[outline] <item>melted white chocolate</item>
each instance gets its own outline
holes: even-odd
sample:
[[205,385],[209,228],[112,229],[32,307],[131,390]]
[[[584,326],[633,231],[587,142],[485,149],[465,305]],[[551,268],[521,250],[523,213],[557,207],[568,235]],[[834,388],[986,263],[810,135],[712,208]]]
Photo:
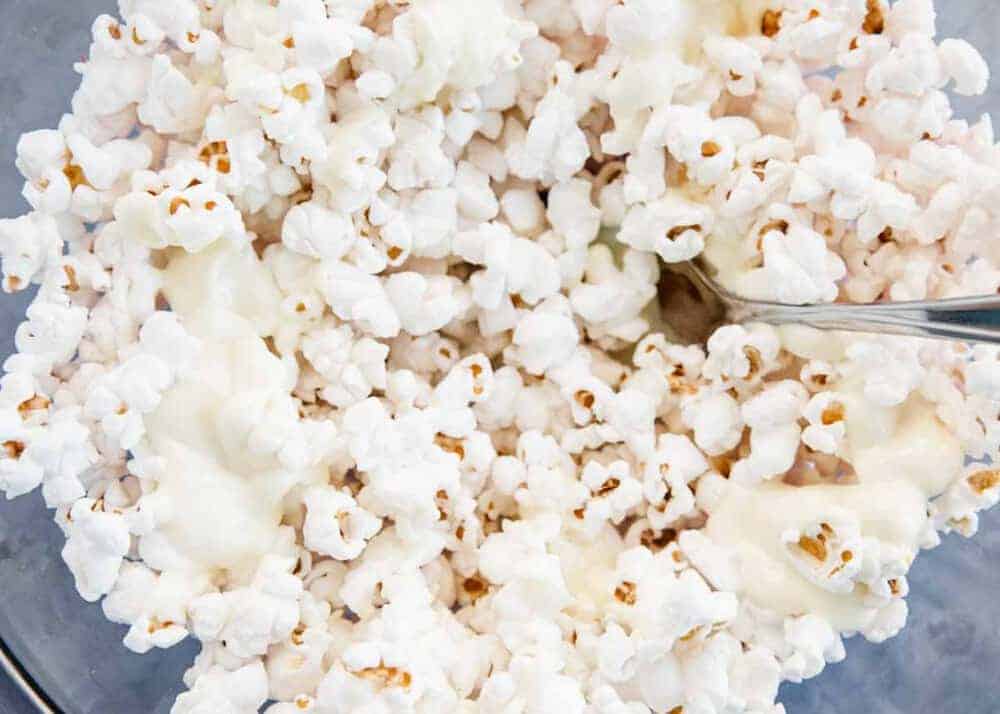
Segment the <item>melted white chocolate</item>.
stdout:
[[243,569],[271,550],[279,534],[283,496],[297,483],[321,480],[324,469],[290,472],[280,466],[273,455],[253,451],[253,430],[263,415],[278,413],[294,418],[298,411],[290,392],[296,376],[293,368],[270,352],[263,338],[274,328],[281,296],[271,276],[248,245],[241,248],[219,245],[197,255],[176,252],[164,273],[164,294],[188,331],[202,340],[202,349],[193,372],[167,392],[157,410],[146,418],[147,437],[153,451],[165,461],[164,475],[157,486],[173,506],[173,516],[163,529],[176,551],[202,567],[214,569]]
[[838,392],[844,395],[847,433],[846,458],[854,467],[858,483],[853,485],[817,485],[798,487],[774,481],[750,488],[727,481],[726,493],[711,512],[705,532],[714,542],[738,553],[744,594],[757,604],[783,615],[818,614],[842,631],[862,630],[876,615],[876,610],[865,602],[861,591],[846,596],[829,592],[803,578],[789,559],[782,534],[789,530],[802,531],[829,517],[832,508],[850,512],[859,520],[862,536],[873,537],[916,556],[927,519],[926,500],[941,493],[955,479],[963,464],[962,446],[935,416],[933,405],[916,395],[899,407],[880,408],[865,400],[858,389],[844,387]]

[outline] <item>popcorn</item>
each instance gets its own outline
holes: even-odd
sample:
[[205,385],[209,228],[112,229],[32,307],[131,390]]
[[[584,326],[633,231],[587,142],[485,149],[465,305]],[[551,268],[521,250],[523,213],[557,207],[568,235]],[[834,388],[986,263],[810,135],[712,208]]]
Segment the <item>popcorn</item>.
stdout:
[[943,532],[975,533],[979,512],[1000,500],[1000,372],[996,349],[822,333],[796,326],[724,325],[703,345],[678,344],[658,302],[662,264],[702,258],[731,292],[800,304],[925,299],[996,293],[1000,282],[992,240],[997,189],[992,123],[956,121],[945,87],[970,95],[984,92],[990,71],[964,40],[935,41],[933,2],[787,2],[774,9],[689,0],[251,1],[121,0],[122,19],[98,17],[71,115],[17,142],[29,214],[0,222],[4,291],[38,288],[0,382],[0,486],[10,499],[38,487],[68,537],[63,554],[82,595],[128,628],[123,644],[138,653],[173,646],[191,634],[203,645],[173,712],[393,712],[632,714],[776,714],[779,683],[812,677],[845,655],[841,636],[857,633],[879,643],[905,625],[908,567]]
[[129,551],[130,541],[127,525],[121,516],[103,511],[100,503],[91,499],[83,498],[73,504],[66,514],[65,530],[67,535],[67,542],[61,554],[74,576],[78,592],[87,602],[93,602],[110,592],[118,578],[123,558]]
[[363,550],[367,541],[376,534],[381,527],[381,520],[359,507],[352,497],[328,487],[311,487],[305,494],[303,498],[307,511],[303,532],[306,545],[310,550],[342,560],[354,560]]

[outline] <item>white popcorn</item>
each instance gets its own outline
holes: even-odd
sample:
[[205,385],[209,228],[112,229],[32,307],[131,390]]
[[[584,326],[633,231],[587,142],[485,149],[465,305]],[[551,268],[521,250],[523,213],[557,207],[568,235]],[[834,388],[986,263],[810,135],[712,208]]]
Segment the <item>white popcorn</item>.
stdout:
[[658,303],[662,265],[701,258],[731,292],[799,304],[947,298],[998,291],[993,124],[955,120],[946,87],[966,96],[986,91],[989,67],[963,39],[936,41],[933,0],[755,3],[684,0],[341,0],[121,0],[121,16],[97,18],[70,115],[18,141],[16,162],[32,212],[0,223],[4,292],[38,288],[0,382],[0,487],[10,499],[38,487],[68,537],[63,554],[82,595],[128,629],[123,644],[138,653],[173,646],[190,635],[202,642],[175,714],[341,713],[779,714],[778,685],[814,676],[844,655],[842,634],[882,642],[905,625],[908,567],[943,531],[973,535],[980,511],[1000,501],[1000,364],[996,349],[821,332],[797,326],[722,325],[703,346],[669,342],[680,330]]
[[638,205],[629,210],[618,236],[618,240],[640,250],[653,251],[669,264],[692,259],[704,249],[704,238],[712,229],[713,217],[704,207],[668,193],[667,198],[651,203]]
[[66,515],[66,525],[67,542],[62,552],[63,558],[73,573],[79,593],[86,601],[93,602],[111,591],[118,577],[123,558],[129,550],[130,542],[127,524],[121,516],[101,511],[101,504],[91,499],[84,498],[76,502]]
[[556,293],[560,286],[559,270],[555,259],[541,246],[535,242],[515,236],[506,226],[494,223],[482,224],[475,232],[464,232],[455,237],[454,251],[468,262],[485,266],[486,270],[472,275],[470,279],[475,303],[488,310],[496,310],[505,296],[517,295],[529,305],[534,305]]
[[803,411],[803,416],[808,420],[809,424],[802,432],[802,441],[811,448],[824,453],[835,454],[841,450],[846,433],[846,426],[844,422],[844,405],[835,392],[821,392],[811,399]]
[[707,453],[715,455],[724,453],[738,444],[743,433],[743,424],[738,403],[725,391],[698,397],[686,404],[683,410],[684,421],[694,432],[695,443]]
[[180,695],[171,710],[171,714],[201,714],[209,712],[218,712],[218,714],[242,714],[259,709],[268,698],[267,676],[262,664],[259,660],[230,671],[220,666],[212,667],[199,676],[190,690]]
[[291,250],[313,258],[337,260],[343,257],[350,249],[354,241],[354,231],[352,223],[347,217],[326,208],[315,201],[310,201],[294,207],[286,214],[282,229],[282,241]]
[[250,586],[219,593],[212,593],[200,596],[191,603],[189,611],[194,634],[204,642],[223,641],[226,649],[239,658],[265,654],[269,645],[282,641],[290,635],[299,618],[299,600],[302,594],[302,580],[287,572],[286,564],[274,556],[264,559]]
[[540,374],[568,359],[576,348],[579,338],[579,334],[564,301],[552,298],[543,302],[534,310],[519,321],[514,333],[512,351],[512,356],[533,374]]
[[306,546],[311,550],[342,560],[352,560],[360,555],[369,539],[375,535],[381,527],[381,520],[359,507],[352,497],[329,487],[313,487],[306,492],[303,498],[307,511],[303,532]]

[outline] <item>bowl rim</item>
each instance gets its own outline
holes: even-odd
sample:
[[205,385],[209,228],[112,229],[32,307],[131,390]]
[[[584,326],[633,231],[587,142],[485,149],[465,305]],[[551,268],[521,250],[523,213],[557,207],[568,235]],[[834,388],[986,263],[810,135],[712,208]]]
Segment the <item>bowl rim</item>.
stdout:
[[24,666],[14,655],[4,641],[0,638],[0,667],[40,714],[61,714],[61,710],[54,704],[38,685]]

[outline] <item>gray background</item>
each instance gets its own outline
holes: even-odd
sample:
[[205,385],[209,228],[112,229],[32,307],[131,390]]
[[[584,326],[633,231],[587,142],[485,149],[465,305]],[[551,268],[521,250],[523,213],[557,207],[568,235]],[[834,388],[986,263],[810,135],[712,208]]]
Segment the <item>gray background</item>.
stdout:
[[[985,517],[980,535],[971,542],[951,537],[939,550],[923,554],[912,571],[911,623],[900,637],[877,648],[856,638],[848,643],[849,659],[803,686],[785,685],[780,695],[790,714],[995,714],[1000,711],[997,679],[1000,661],[1000,511]],[[63,540],[36,493],[10,503],[0,502],[0,634],[46,691],[69,714],[167,714],[182,673],[197,649],[191,642],[165,653],[140,656],[126,652],[119,643],[125,629],[105,621],[98,606],[84,604],[73,591],[72,581],[58,554]],[[86,53],[90,23],[100,12],[114,12],[113,0],[0,0],[0,216],[15,216],[24,210],[20,179],[13,167],[17,137],[22,131],[55,126],[78,80],[70,65]],[[967,37],[982,50],[1000,75],[1000,6],[993,0],[939,0],[941,35]],[[0,357],[13,351],[11,332],[24,310],[24,299],[0,297]],[[0,673],[0,714],[32,714],[33,708]],[[959,103],[961,113],[973,117],[991,107],[1000,109],[1000,77],[993,95]]]

